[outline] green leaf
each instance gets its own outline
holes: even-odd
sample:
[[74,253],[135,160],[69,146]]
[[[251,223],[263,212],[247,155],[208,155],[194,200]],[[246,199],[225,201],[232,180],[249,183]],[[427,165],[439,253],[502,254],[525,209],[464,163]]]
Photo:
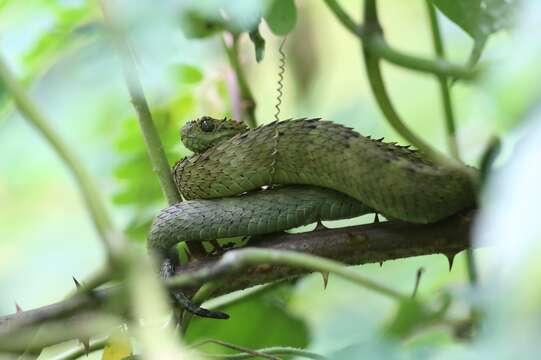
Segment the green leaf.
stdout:
[[258,62],[259,62],[263,59],[264,55],[265,47],[265,40],[261,35],[258,28],[250,32],[249,36],[251,40],[254,45],[256,60]]
[[[231,318],[226,321],[217,321],[209,319],[194,317],[185,338],[187,343],[192,343],[206,339],[217,339],[238,345],[254,349],[276,346],[287,346],[303,348],[308,344],[308,330],[306,324],[301,320],[292,316],[286,309],[283,303],[286,299],[290,289],[286,288],[278,289],[255,298],[248,299],[220,310],[229,314]],[[235,352],[220,346],[211,344],[198,348],[206,353],[225,354]]]
[[297,19],[297,11],[293,0],[274,0],[267,13],[265,16],[265,19],[269,27],[274,34],[280,36],[284,36],[291,32],[295,26]]
[[491,34],[500,30],[509,27],[514,17],[513,14],[518,0],[432,0],[435,6],[446,16],[465,31],[476,41],[483,41]]
[[385,330],[385,334],[390,337],[403,337],[408,335],[420,328],[442,318],[447,312],[451,300],[449,294],[444,294],[440,307],[437,312],[430,311],[426,305],[413,299],[408,299],[404,301],[400,302],[396,315],[388,325]]
[[178,77],[181,82],[188,84],[195,84],[199,82],[203,79],[203,75],[200,70],[196,67],[191,65],[184,64],[179,66],[178,65],[177,71]]

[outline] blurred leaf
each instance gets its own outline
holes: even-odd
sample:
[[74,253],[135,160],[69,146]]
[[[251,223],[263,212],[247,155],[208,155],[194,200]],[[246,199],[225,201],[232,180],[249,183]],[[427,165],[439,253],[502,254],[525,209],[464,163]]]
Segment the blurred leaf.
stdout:
[[259,25],[262,16],[268,8],[269,0],[256,1],[250,0],[238,0],[234,1],[226,0],[209,0],[198,2],[187,2],[180,12],[180,24],[183,31],[188,38],[201,38],[211,36],[220,31],[226,30],[235,34],[252,31]]
[[513,14],[517,4],[517,0],[432,0],[442,13],[466,32],[478,43],[484,42],[489,35],[510,26],[514,18]]
[[265,16],[265,19],[269,27],[274,34],[280,36],[284,36],[291,32],[295,26],[297,19],[297,11],[293,0],[274,0],[267,13]]
[[199,82],[203,79],[203,75],[200,70],[196,67],[191,65],[184,64],[179,66],[178,66],[177,70],[178,72],[178,76],[180,81],[186,84],[194,84]]
[[265,47],[265,40],[261,35],[258,28],[257,28],[251,32],[250,31],[249,36],[253,44],[254,44],[256,61],[259,62],[263,59],[264,55]]
[[450,303],[450,297],[446,295],[444,302],[439,310],[435,312],[428,309],[425,304],[422,303],[413,299],[408,299],[400,303],[396,314],[392,320],[387,326],[385,330],[385,335],[392,337],[403,337],[409,335],[416,330],[442,318],[446,313]]
[[541,2],[536,1],[524,2],[518,14],[520,21],[516,21],[516,26],[512,31],[508,40],[498,51],[498,62],[489,68],[483,79],[482,88],[475,103],[481,105],[490,100],[479,112],[488,120],[489,126],[494,126],[494,130],[503,133],[521,123],[537,101],[541,98],[541,71],[539,71],[539,65],[541,61],[541,42],[539,42],[539,24],[541,20]]
[[[231,317],[228,321],[218,321],[200,318],[194,318],[185,338],[187,343],[191,343],[210,338],[217,339],[238,345],[255,349],[273,346],[279,346],[306,347],[308,340],[308,331],[304,322],[290,315],[284,307],[276,304],[276,292],[272,291],[260,297],[248,300],[220,310],[227,312]],[[217,353],[230,353],[231,351],[215,345],[209,345],[200,349],[206,352]],[[283,296],[283,289],[278,293]]]
[[117,329],[108,337],[106,346],[104,349],[101,360],[120,360],[132,355],[132,351],[130,342],[125,331]]
[[26,54],[23,60],[24,64],[30,73],[34,73],[56,62],[60,54],[71,47],[79,45],[83,39],[87,39],[96,34],[102,27],[100,22],[92,21],[87,21],[93,15],[93,9],[89,3],[83,2],[83,5],[76,7],[55,7],[54,15],[56,16],[55,22],[52,28],[46,32],[37,40],[35,44]]
[[223,23],[218,16],[209,16],[209,14],[202,14],[195,10],[189,10],[181,13],[180,20],[180,26],[187,38],[202,38],[211,36],[225,29]]

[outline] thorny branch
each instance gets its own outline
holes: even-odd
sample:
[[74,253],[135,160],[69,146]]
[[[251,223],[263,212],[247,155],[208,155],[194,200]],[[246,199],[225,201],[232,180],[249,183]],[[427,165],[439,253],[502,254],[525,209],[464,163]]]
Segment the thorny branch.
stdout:
[[[295,251],[339,261],[351,265],[382,262],[390,260],[433,254],[443,254],[451,259],[459,252],[470,247],[470,232],[475,211],[468,211],[437,223],[426,225],[417,225],[395,221],[316,231],[298,234],[280,234],[267,236],[249,245],[261,249]],[[295,277],[308,273],[307,270],[280,265],[270,265],[263,263],[256,265],[248,265],[233,271],[220,272],[215,270],[224,267],[223,256],[213,255],[192,261],[178,270],[177,275],[190,275],[206,269],[215,274],[219,285],[212,296],[216,296],[258,285]],[[91,295],[82,295],[38,309],[26,311],[0,317],[0,344],[14,331],[68,317],[80,311],[93,309],[119,291],[118,287],[102,290],[97,290]],[[193,295],[200,283],[181,287],[188,296]],[[231,250],[226,253],[230,258],[236,252],[242,252],[246,248],[239,250]]]

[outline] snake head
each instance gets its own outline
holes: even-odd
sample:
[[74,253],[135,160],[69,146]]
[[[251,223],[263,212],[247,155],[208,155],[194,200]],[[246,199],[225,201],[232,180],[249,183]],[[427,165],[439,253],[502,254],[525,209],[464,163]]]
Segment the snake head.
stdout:
[[188,122],[181,128],[181,141],[186,147],[195,153],[201,153],[214,146],[222,142],[248,130],[247,126],[245,124],[225,119],[217,119],[207,116],[202,117]]

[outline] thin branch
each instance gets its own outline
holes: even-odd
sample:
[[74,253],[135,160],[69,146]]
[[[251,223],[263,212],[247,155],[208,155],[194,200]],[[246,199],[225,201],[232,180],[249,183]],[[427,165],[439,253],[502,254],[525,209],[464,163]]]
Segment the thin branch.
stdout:
[[[449,87],[448,78],[443,75],[437,75],[440,87],[442,101],[445,117],[445,121],[447,133],[447,139],[450,152],[453,157],[458,160],[460,159],[460,154],[456,136],[456,129],[453,109]],[[439,60],[445,60],[445,51],[435,8],[431,0],[426,0],[426,4],[429,17],[435,54]]]
[[348,30],[354,35],[363,39],[366,43],[365,45],[373,54],[399,66],[418,71],[432,73],[438,75],[442,75],[454,78],[458,78],[467,80],[475,78],[478,74],[478,70],[468,67],[453,64],[442,60],[434,61],[402,53],[390,47],[382,36],[368,36],[366,30],[372,25],[366,23],[364,28],[357,25],[335,0],[324,0],[329,9],[343,25]]
[[[223,341],[216,339],[207,339],[192,345],[190,348],[196,348],[210,343],[215,344],[231,349],[239,351],[251,357],[259,357],[272,360],[280,360],[280,359],[270,354],[260,352],[259,350],[254,350],[244,347]],[[220,357],[222,355],[217,355]]]
[[34,327],[27,329],[26,328],[8,332],[0,331],[0,353],[5,352],[11,353],[26,350],[32,353],[37,352],[46,347],[58,344],[62,342],[74,339],[80,339],[89,338],[97,334],[102,334],[114,327],[122,324],[122,319],[106,314],[94,312],[80,313],[77,316],[50,322]]
[[[390,222],[316,231],[306,233],[270,235],[251,245],[262,250],[284,250],[295,251],[327,258],[351,265],[383,262],[388,260],[435,254],[453,255],[469,247],[470,241],[470,230],[475,212],[469,211],[434,224],[418,225],[399,222]],[[0,317],[0,334],[5,334],[12,329],[19,329],[75,314],[83,309],[92,309],[105,299],[119,292],[119,288],[101,289],[95,290],[92,296],[80,296],[41,308]],[[212,295],[217,296],[259,285],[296,277],[311,272],[306,269],[281,265],[259,265],[247,266],[240,272],[224,275],[220,278],[219,287]],[[223,256],[215,255],[192,261],[178,269],[177,274],[187,278],[203,269],[215,269]],[[198,286],[183,286],[182,290],[188,296],[193,296]],[[244,250],[231,250],[226,255],[237,252]]]
[[[192,298],[191,300],[196,303],[199,304],[210,298],[217,288],[217,284],[214,282],[208,282],[199,288]],[[187,331],[191,321],[193,317],[193,314],[185,310],[181,320],[180,329],[183,335],[185,335]]]
[[227,34],[229,38],[222,37],[222,43],[231,67],[235,73],[237,82],[240,90],[241,99],[241,108],[245,114],[244,121],[249,127],[253,128],[257,126],[256,116],[255,118],[256,103],[247,81],[239,59],[238,48],[238,36],[233,34]]
[[104,349],[107,344],[107,336],[99,339],[90,341],[88,349],[81,344],[60,354],[55,360],[75,360],[87,355],[93,352],[98,351]]
[[156,174],[165,197],[170,205],[180,202],[182,200],[173,180],[170,167],[163,148],[157,129],[155,125],[138,75],[137,68],[132,50],[118,27],[112,17],[114,13],[110,8],[107,1],[102,0],[100,3],[103,15],[113,40],[121,59],[121,63],[130,97],[137,114],[138,120],[152,166],[153,170]]
[[[456,136],[456,129],[452,103],[448,80],[447,76],[438,75],[438,80],[440,85],[442,100],[445,116],[448,143],[450,152],[455,159],[460,160],[460,153]],[[426,3],[430,21],[435,52],[439,59],[445,59],[445,52],[436,12],[435,7],[430,0],[426,0]],[[477,274],[477,268],[474,254],[472,249],[467,249],[466,254],[466,261],[469,280],[471,284],[476,284],[478,279]],[[472,58],[469,64],[473,66],[478,61],[481,52],[484,46],[484,41],[479,48],[475,47],[479,52],[478,54],[472,53]]]
[[[324,230],[298,234],[283,234],[269,236],[251,246],[268,250],[290,250],[327,258],[351,265],[382,262],[388,260],[439,253],[449,255],[453,255],[469,247],[470,226],[474,212],[466,212],[434,224],[418,225],[400,222],[388,222],[363,225],[351,227]],[[221,279],[221,286],[213,295],[219,295],[233,291],[288,278],[308,273],[309,271],[289,266],[271,265],[248,267],[238,274],[227,275]],[[199,271],[204,268],[216,268],[222,256],[210,256],[204,259],[193,261],[178,269],[177,274],[189,275]],[[193,293],[193,289],[186,287],[187,294]]]
[[97,231],[107,251],[108,256],[111,261],[122,252],[123,238],[117,233],[109,216],[106,207],[102,202],[102,196],[99,191],[92,178],[83,165],[82,161],[76,157],[75,153],[60,137],[50,125],[50,121],[39,111],[37,107],[32,101],[14,75],[9,69],[4,59],[0,55],[0,80],[4,85],[6,89],[12,97],[18,109],[23,116],[46,140],[62,160],[68,169],[72,174],[79,188],[81,194]]
[[285,281],[278,281],[270,283],[256,286],[235,293],[222,295],[218,297],[212,299],[203,303],[202,307],[206,308],[210,310],[216,310],[231,306],[246,301],[255,297],[261,296],[263,294],[284,285]]
[[[106,1],[102,0],[100,3],[104,18],[109,28],[112,38],[120,57],[122,67],[131,101],[136,111],[139,125],[141,130],[153,171],[157,176],[163,193],[169,205],[181,202],[182,198],[174,182],[170,166],[168,161],[156,127],[138,75],[135,59],[132,51],[122,33],[112,18],[113,13],[109,8]],[[205,254],[204,247],[200,244],[187,244],[188,248],[191,253],[198,256]]]
[[205,282],[214,279],[220,278],[227,274],[237,273],[251,266],[261,266],[276,265],[285,266],[312,272],[315,271],[332,273],[344,279],[383,295],[399,301],[407,299],[407,296],[403,294],[369,279],[345,267],[343,263],[313,255],[295,251],[271,249],[260,249],[252,247],[246,247],[241,249],[227,252],[216,262],[211,266],[206,267],[193,272],[177,275],[171,278],[167,279],[167,284],[171,287],[177,287]]
[[422,139],[413,133],[404,123],[394,108],[387,92],[381,72],[379,55],[373,53],[371,48],[368,47],[372,37],[379,36],[381,32],[376,5],[374,0],[367,0],[365,3],[365,24],[370,24],[370,33],[364,39],[362,46],[366,69],[369,82],[376,101],[390,124],[402,137],[430,157],[439,159],[444,157],[436,153],[434,149]]
[[[256,350],[257,353],[269,355],[298,357],[316,360],[324,360],[329,358],[318,354],[301,349],[288,347],[270,347]],[[217,359],[237,360],[244,359],[249,359],[254,357],[250,354],[244,354],[226,354],[222,355],[214,354],[204,354],[206,358]]]

